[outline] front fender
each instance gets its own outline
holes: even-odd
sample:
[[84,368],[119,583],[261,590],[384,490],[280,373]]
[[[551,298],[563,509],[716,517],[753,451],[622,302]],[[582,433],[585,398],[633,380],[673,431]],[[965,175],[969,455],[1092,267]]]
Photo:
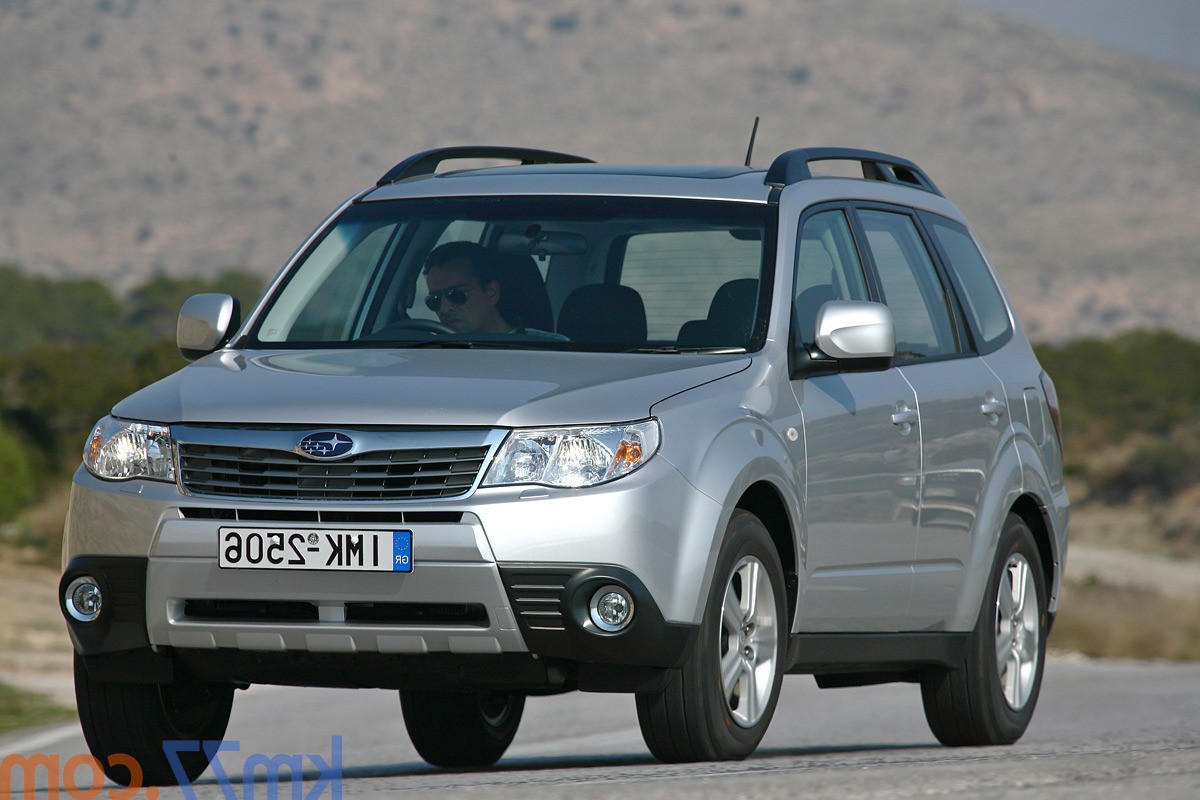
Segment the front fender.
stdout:
[[[799,562],[803,551],[801,541],[797,534],[802,505],[803,465],[793,459],[782,439],[766,419],[743,409],[744,413],[721,427],[712,438],[672,433],[706,429],[683,416],[658,411],[664,427],[664,447],[660,455],[672,464],[691,485],[721,506],[704,566],[702,586],[710,586],[724,531],[733,512],[750,489],[765,482],[777,493],[787,513],[793,550]],[[696,617],[702,613],[706,593],[700,592]]]

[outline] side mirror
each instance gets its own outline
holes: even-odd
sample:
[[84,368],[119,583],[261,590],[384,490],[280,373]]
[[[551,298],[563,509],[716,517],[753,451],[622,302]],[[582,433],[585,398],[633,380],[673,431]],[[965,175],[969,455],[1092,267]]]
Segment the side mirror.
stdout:
[[855,301],[831,301],[824,304],[818,311],[815,328],[815,344],[822,353],[837,360],[892,359],[895,353],[895,330],[892,312],[885,304]]
[[230,295],[209,293],[195,295],[187,299],[181,308],[177,324],[177,346],[184,359],[192,361],[214,351],[227,341],[240,324],[240,310],[238,301]]

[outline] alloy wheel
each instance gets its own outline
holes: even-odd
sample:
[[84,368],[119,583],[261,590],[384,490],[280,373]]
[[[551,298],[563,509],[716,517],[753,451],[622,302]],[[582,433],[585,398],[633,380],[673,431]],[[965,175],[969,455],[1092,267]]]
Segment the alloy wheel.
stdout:
[[1014,553],[1008,560],[1000,583],[996,606],[996,658],[1001,690],[1009,707],[1015,710],[1023,708],[1032,694],[1039,665],[1040,620],[1037,592],[1030,565],[1022,554]]
[[721,678],[724,700],[732,718],[740,727],[749,728],[756,724],[766,711],[777,669],[778,617],[774,593],[767,570],[756,557],[746,556],[740,560],[731,575],[724,596],[721,625]]

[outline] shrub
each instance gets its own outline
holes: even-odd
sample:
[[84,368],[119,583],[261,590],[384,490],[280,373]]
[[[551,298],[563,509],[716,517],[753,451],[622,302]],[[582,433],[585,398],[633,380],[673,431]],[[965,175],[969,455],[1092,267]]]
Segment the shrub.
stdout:
[[16,514],[32,501],[34,495],[34,481],[28,457],[20,439],[0,426],[0,522],[7,522],[15,518]]
[[1138,435],[1123,447],[1110,451],[1107,457],[1094,457],[1088,472],[1088,486],[1091,497],[1110,504],[1167,500],[1200,484],[1200,427],[1193,423],[1187,426],[1179,426],[1162,436]]

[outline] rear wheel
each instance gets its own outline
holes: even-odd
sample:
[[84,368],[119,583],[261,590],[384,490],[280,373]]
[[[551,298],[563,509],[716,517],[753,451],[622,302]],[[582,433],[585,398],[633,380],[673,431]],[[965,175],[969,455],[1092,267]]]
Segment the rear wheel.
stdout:
[[921,687],[927,721],[936,737],[946,746],[971,746],[1012,744],[1024,733],[1032,717],[1039,694],[1044,664],[1047,632],[1047,584],[1032,532],[1020,517],[1010,513],[1003,530],[981,611],[963,664],[956,669],[934,672],[922,679]]
[[760,519],[740,509],[731,517],[718,559],[699,634],[683,667],[674,673],[663,690],[636,695],[639,720],[646,745],[657,759],[667,762],[743,759],[753,752],[767,730],[777,702],[782,680],[782,664],[787,635],[787,618],[782,571],[776,549]]
[[516,692],[488,691],[402,690],[400,696],[403,717],[410,739],[424,760],[435,766],[455,768],[491,766],[502,756],[515,736],[524,710],[525,696]]
[[[168,684],[138,684],[99,682],[89,677],[83,658],[76,653],[74,664],[75,688],[80,721],[90,752],[97,758],[107,777],[120,785],[175,785],[180,782],[163,748],[163,741],[184,740],[198,742],[195,750],[181,750],[175,756],[187,782],[193,781],[207,769],[210,760],[198,743],[223,739],[229,719],[234,690],[232,685],[185,681]],[[123,758],[109,759],[120,754],[128,755],[141,771],[140,776],[131,771],[130,761]]]

